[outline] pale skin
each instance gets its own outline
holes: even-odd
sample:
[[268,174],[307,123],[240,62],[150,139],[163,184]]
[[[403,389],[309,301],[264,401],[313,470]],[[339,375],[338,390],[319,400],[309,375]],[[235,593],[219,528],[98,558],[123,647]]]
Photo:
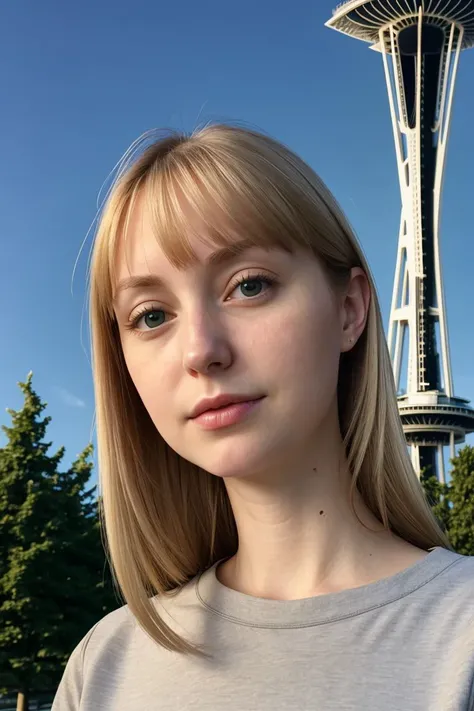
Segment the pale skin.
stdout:
[[[365,328],[371,291],[363,269],[353,268],[345,289],[334,288],[318,260],[300,248],[291,255],[279,249],[251,248],[226,263],[210,265],[205,260],[219,248],[201,241],[207,237],[197,219],[190,218],[193,232],[189,237],[199,262],[181,270],[172,266],[154,237],[143,202],[139,201],[131,217],[126,245],[122,239],[117,255],[118,281],[136,275],[157,275],[166,285],[126,289],[118,294],[114,307],[128,371],[158,431],[176,452],[214,475],[224,479],[237,524],[239,541],[238,553],[218,567],[217,574],[220,583],[249,595],[280,600],[298,599],[360,586],[400,572],[428,554],[385,530],[358,496],[355,500],[357,513],[369,530],[362,525],[352,511],[349,498],[349,476],[337,416],[337,377],[341,353],[352,349]],[[239,424],[216,431],[205,431],[187,417],[194,406],[202,399],[223,393],[245,393],[265,396],[254,411]],[[152,312],[135,324],[140,336],[124,326],[146,307]],[[264,284],[264,275],[276,279],[276,285]],[[233,285],[245,276],[248,285]]]

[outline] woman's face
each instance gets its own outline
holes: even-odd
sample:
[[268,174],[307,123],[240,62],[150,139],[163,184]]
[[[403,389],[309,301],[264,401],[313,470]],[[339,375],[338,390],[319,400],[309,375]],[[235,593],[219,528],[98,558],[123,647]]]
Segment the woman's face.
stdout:
[[[178,454],[213,474],[224,477],[262,475],[287,461],[294,462],[301,452],[315,447],[322,436],[327,437],[328,422],[337,427],[336,394],[340,351],[349,350],[364,326],[363,279],[353,275],[347,291],[339,294],[332,288],[318,260],[299,248],[292,255],[280,249],[247,248],[236,256],[222,260],[211,259],[220,248],[208,246],[195,236],[189,238],[200,261],[181,271],[170,264],[154,236],[144,205],[139,201],[131,217],[126,243],[122,240],[117,254],[118,282],[140,276],[156,278],[118,291],[114,305],[126,364],[138,392],[159,433]],[[190,415],[203,398],[213,398],[222,394],[241,395],[261,399],[252,406],[241,406],[238,422],[223,414],[220,428],[209,429],[209,418],[192,419]],[[194,222],[193,229],[204,239],[208,236]],[[134,331],[126,325],[135,321]]]

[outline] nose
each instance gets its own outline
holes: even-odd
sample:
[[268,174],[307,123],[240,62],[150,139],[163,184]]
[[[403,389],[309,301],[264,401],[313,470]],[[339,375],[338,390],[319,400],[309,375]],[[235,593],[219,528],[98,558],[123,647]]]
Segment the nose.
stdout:
[[194,314],[193,318],[188,319],[185,328],[186,332],[183,350],[183,368],[192,375],[209,373],[210,369],[215,367],[223,369],[228,368],[232,361],[232,348],[225,328],[216,315],[209,310],[201,309],[198,314]]

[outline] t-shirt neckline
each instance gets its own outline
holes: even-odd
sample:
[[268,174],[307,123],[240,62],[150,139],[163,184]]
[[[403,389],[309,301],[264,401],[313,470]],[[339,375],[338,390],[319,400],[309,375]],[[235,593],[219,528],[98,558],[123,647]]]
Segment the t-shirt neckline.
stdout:
[[366,612],[377,607],[391,603],[413,592],[430,581],[463,557],[449,550],[439,546],[428,550],[428,555],[405,569],[393,575],[359,587],[297,600],[276,600],[254,597],[227,587],[219,581],[216,574],[217,566],[227,558],[220,559],[196,578],[196,594],[200,603],[211,612],[225,617],[230,621],[244,625],[271,628],[286,628],[311,626],[331,622]]

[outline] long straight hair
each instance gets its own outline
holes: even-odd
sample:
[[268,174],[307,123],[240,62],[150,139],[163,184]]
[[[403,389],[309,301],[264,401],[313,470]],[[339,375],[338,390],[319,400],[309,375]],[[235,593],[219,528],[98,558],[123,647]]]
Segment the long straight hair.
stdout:
[[433,514],[410,461],[398,411],[392,370],[374,283],[360,246],[349,224],[329,190],[309,166],[282,144],[259,132],[223,124],[207,126],[188,135],[171,132],[135,149],[137,153],[122,164],[101,214],[93,248],[90,272],[90,317],[97,424],[99,478],[106,543],[114,579],[137,622],[156,643],[170,650],[198,655],[205,654],[198,645],[177,634],[158,613],[153,596],[174,596],[188,581],[214,563],[235,553],[238,545],[235,521],[223,479],[202,469],[175,453],[158,433],[128,373],[112,305],[116,281],[116,256],[119,239],[126,239],[128,222],[138,195],[143,194],[152,213],[156,238],[173,265],[183,269],[197,259],[186,236],[189,229],[182,199],[203,219],[212,245],[232,245],[242,234],[258,246],[279,246],[291,251],[297,245],[311,250],[335,284],[344,283],[352,267],[362,267],[370,281],[371,301],[365,330],[353,349],[341,357],[338,384],[339,419],[354,493],[356,486],[366,504],[384,527],[419,548],[452,547]]

